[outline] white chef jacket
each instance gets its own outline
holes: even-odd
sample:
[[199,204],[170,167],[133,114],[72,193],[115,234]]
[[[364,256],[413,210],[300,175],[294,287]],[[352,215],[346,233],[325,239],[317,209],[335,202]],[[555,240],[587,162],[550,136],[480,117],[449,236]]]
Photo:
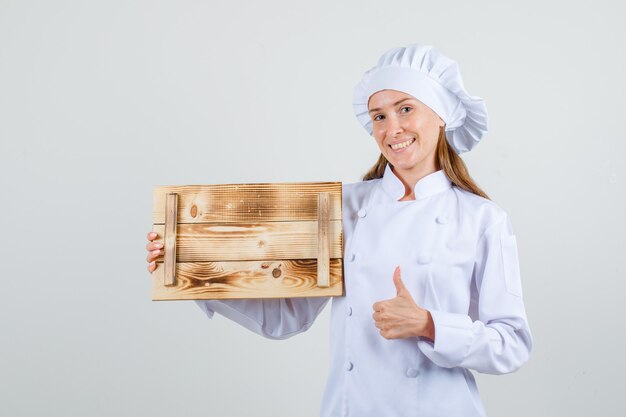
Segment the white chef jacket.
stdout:
[[[330,328],[331,350],[329,372],[320,411],[320,417],[405,417],[409,416],[446,417],[485,416],[472,371],[497,375],[513,372],[528,360],[532,347],[532,339],[523,302],[516,241],[509,218],[504,210],[491,201],[456,187],[441,169],[422,178],[415,184],[415,200],[398,201],[405,193],[404,185],[387,164],[383,178],[343,185],[342,208],[343,224],[345,297],[333,297]],[[216,312],[267,338],[283,339],[307,330],[328,302],[329,297],[316,298],[248,299],[244,300],[195,300],[210,318]],[[372,316],[374,302],[395,298],[397,294],[393,281],[393,271],[398,264],[401,268],[402,280],[418,305],[430,311],[435,327],[435,343],[426,338],[386,339],[380,334]]]

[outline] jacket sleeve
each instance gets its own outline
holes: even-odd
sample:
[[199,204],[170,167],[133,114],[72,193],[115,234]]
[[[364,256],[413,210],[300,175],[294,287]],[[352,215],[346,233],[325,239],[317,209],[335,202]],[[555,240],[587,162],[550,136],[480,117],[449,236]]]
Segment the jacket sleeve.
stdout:
[[243,299],[211,300],[194,300],[210,319],[216,311],[223,316],[262,336],[271,339],[285,339],[307,330],[313,323],[331,297],[308,297],[304,298]]
[[478,242],[472,281],[476,283],[474,298],[477,320],[473,321],[470,315],[430,310],[435,328],[435,343],[426,338],[418,337],[418,348],[437,365],[444,367],[463,367],[489,374],[503,374],[516,371],[528,360],[532,347],[532,338],[527,319],[523,300],[516,240],[509,218],[506,214],[486,229]]

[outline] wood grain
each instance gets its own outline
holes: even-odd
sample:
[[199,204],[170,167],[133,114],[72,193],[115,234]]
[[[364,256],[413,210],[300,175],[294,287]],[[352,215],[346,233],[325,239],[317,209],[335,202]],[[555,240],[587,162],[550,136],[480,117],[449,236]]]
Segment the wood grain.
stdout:
[[[243,223],[215,224],[179,224],[176,244],[177,250],[177,262],[280,259],[303,259],[312,258],[317,259],[318,241],[318,225],[316,221],[307,221],[297,222],[286,222]],[[341,221],[336,220],[329,222],[329,250],[331,258],[342,258],[342,236]],[[161,242],[165,226],[159,225],[154,225],[153,230],[159,235],[155,242]],[[163,261],[162,255],[156,261]]]
[[166,216],[164,237],[165,269],[163,284],[166,286],[174,285],[175,281],[176,259],[176,254],[177,250],[176,246],[177,234],[177,215],[178,211],[177,206],[178,198],[178,194],[169,193],[166,197]]
[[344,295],[343,286],[343,266],[342,259],[330,259],[330,282],[328,287],[320,289],[317,285],[317,260],[284,260],[260,261],[178,263],[176,271],[176,286],[162,286],[164,266],[160,262],[152,273],[153,285],[153,300],[205,299],[268,298],[326,296],[337,296]]
[[318,219],[317,266],[317,283],[318,287],[329,287],[329,271],[330,249],[329,226],[329,193],[325,192],[320,192],[318,195]]
[[341,183],[333,182],[318,182],[316,183],[277,183],[168,186],[155,186],[153,194],[153,224],[165,224],[165,196],[169,193],[175,193],[179,195],[178,203],[179,207],[178,224],[212,222],[287,221],[317,220],[317,193],[322,192],[329,192],[331,197],[329,220],[341,220]]
[[[165,243],[164,254],[156,259],[156,268],[153,272],[152,300],[159,300],[315,297],[344,295],[343,269],[342,200],[342,182],[320,182],[316,183],[280,183],[154,186],[153,231],[158,234],[154,242]],[[167,215],[167,195],[176,195],[176,207]],[[175,265],[167,276],[164,261],[168,255]],[[171,229],[175,226],[175,239],[165,242],[167,236],[173,234],[165,229]]]

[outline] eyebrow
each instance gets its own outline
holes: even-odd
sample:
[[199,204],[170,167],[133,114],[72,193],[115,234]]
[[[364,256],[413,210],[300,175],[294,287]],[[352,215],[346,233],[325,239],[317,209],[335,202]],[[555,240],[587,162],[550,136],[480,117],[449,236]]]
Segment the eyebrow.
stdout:
[[[411,98],[407,98],[409,97],[402,99],[393,104],[393,106],[395,106],[405,101],[410,100],[411,100]],[[381,110],[380,108],[375,108],[370,110],[367,112],[369,113],[375,112]]]

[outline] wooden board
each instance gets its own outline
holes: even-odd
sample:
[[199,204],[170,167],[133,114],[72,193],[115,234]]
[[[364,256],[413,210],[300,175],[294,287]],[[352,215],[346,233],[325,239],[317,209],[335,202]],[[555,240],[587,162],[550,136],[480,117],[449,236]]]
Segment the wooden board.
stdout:
[[342,253],[343,244],[341,210],[341,182],[220,184],[216,185],[156,186],[153,193],[153,229],[158,235],[156,241],[165,244],[165,255],[157,258],[157,266],[152,275],[152,300],[161,300],[309,297],[344,296]]

